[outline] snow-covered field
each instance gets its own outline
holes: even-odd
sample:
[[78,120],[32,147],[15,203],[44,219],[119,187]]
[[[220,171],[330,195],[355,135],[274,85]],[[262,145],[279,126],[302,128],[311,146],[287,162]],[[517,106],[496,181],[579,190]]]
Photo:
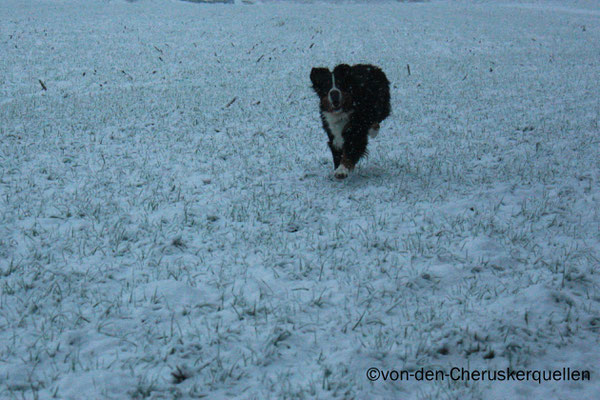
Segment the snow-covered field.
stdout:
[[[594,399],[600,391],[598,352],[600,345],[600,4],[592,1],[375,3],[266,2],[252,5],[200,4],[176,1],[0,0],[0,399],[331,399]],[[310,68],[342,63],[370,62],[381,66],[392,83],[393,113],[369,147],[370,155],[346,181],[336,181],[309,78]],[[560,370],[564,367],[591,371],[590,382],[484,381],[368,381],[366,373],[370,366],[382,371],[476,369]]]

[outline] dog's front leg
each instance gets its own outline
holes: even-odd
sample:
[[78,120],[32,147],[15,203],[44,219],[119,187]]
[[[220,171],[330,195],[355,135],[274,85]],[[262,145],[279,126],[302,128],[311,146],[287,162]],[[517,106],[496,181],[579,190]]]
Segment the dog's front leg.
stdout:
[[344,144],[342,150],[340,165],[335,169],[334,176],[339,179],[345,179],[353,169],[363,155],[366,154],[366,150],[368,142],[367,136],[367,132],[349,130],[345,136]]
[[345,179],[354,168],[354,164],[352,164],[344,152],[343,154],[342,152],[341,161],[337,168],[335,169],[334,174],[335,178],[340,179]]
[[340,164],[342,156],[342,149],[337,148],[333,145],[332,141],[329,141],[328,144],[332,154],[334,166],[334,171],[335,169],[336,171]]

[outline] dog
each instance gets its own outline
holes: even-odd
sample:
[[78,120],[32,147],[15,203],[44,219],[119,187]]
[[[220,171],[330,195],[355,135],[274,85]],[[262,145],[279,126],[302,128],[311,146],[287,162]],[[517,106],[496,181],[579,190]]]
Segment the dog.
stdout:
[[367,152],[368,137],[376,137],[379,131],[381,123],[391,112],[389,82],[383,71],[374,65],[360,64],[350,66],[346,64],[341,64],[336,66],[332,72],[327,68],[316,67],[311,70],[310,77],[314,90],[320,99],[320,113],[323,127],[328,137],[328,145],[332,153],[334,166],[334,176],[339,179],[346,178],[358,162]]

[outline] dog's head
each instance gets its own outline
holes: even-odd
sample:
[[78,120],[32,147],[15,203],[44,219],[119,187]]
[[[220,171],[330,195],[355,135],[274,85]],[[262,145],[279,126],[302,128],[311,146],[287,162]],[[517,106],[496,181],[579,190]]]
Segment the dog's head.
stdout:
[[351,67],[346,64],[340,64],[334,68],[333,72],[326,68],[312,68],[310,76],[313,88],[320,98],[321,111],[336,113],[349,111],[352,107],[352,94]]

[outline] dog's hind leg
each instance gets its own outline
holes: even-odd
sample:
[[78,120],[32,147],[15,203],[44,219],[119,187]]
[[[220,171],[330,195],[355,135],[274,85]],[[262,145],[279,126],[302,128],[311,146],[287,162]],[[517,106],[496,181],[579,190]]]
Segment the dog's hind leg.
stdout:
[[368,132],[369,137],[373,138],[377,137],[380,127],[379,123],[375,122],[377,123],[373,123],[369,129]]

